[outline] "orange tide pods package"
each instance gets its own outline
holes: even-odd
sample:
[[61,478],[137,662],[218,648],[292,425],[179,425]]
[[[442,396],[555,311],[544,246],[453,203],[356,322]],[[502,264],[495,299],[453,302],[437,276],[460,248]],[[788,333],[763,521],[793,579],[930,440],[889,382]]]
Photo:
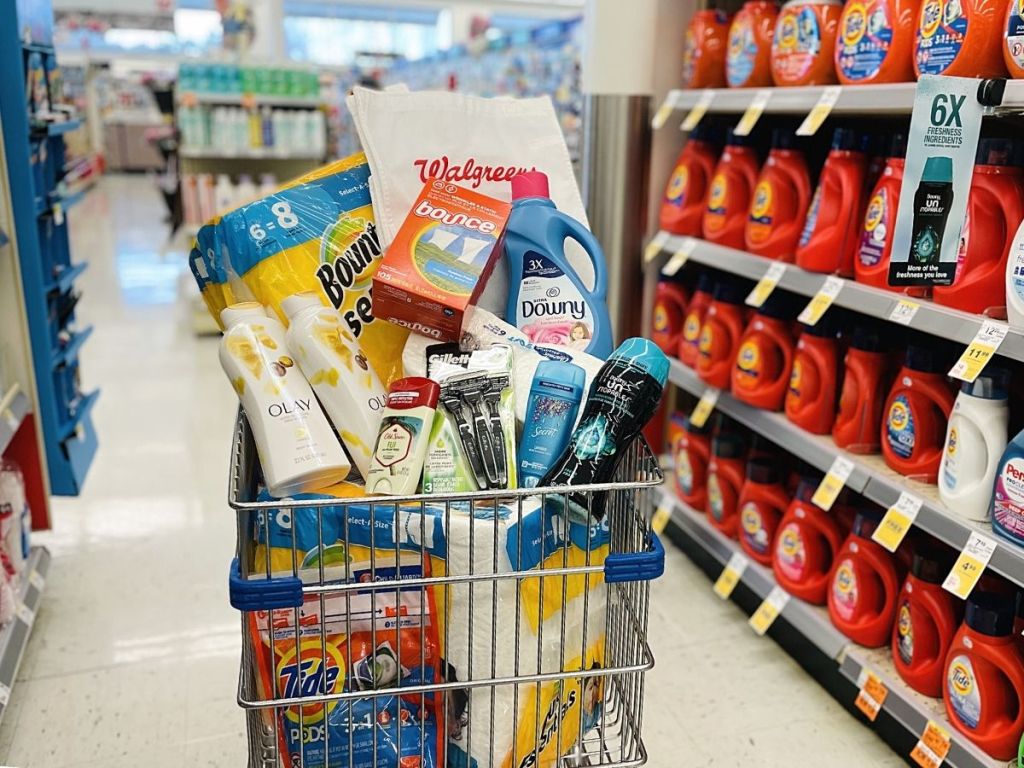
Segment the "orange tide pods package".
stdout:
[[783,7],[776,22],[771,52],[772,75],[776,86],[792,86],[832,84],[837,82],[833,58],[839,19],[843,9],[838,0],[790,0]]
[[840,82],[846,84],[887,83],[914,81],[913,54],[916,20],[921,0],[848,0],[841,16],[835,50],[835,69]]

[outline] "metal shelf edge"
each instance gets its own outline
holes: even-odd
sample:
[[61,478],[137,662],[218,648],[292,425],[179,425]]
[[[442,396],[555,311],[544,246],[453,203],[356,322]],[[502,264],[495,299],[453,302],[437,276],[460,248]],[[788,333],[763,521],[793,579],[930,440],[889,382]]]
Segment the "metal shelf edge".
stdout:
[[177,103],[184,103],[192,99],[198,104],[240,105],[251,98],[252,102],[256,105],[302,107],[315,108],[324,103],[324,98],[309,96],[297,96],[262,94],[250,94],[184,91],[176,96]]
[[4,716],[26,646],[35,622],[51,561],[50,553],[43,547],[32,547],[23,576],[18,598],[24,609],[19,610],[9,624],[0,631],[0,720]]
[[29,411],[30,405],[28,396],[16,384],[12,387],[18,390],[11,396],[5,396],[3,400],[7,404],[0,413],[0,456],[4,453],[24,419]]
[[321,156],[305,153],[286,153],[268,152],[253,150],[232,152],[214,148],[200,148],[182,147],[179,151],[180,156],[185,159],[207,159],[274,160],[287,161],[318,160]]
[[[861,112],[868,108],[874,113],[903,114],[910,115],[913,106],[916,83],[896,83],[875,85],[840,86],[840,96],[832,109],[833,113]],[[776,87],[763,89],[771,92],[771,96],[764,109],[765,113],[792,113],[809,112],[819,100],[826,86],[804,86],[800,87]],[[717,88],[708,90],[714,93],[708,112],[715,113],[744,112],[760,88]],[[672,90],[667,97],[675,110],[690,110],[699,100],[705,89]]]

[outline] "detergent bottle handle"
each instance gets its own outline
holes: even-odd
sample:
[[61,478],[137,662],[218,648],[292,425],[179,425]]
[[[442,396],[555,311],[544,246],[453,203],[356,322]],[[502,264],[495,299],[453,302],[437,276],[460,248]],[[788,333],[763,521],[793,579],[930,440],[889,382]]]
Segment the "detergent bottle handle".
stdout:
[[552,233],[562,241],[567,237],[579,243],[588,254],[594,269],[594,285],[587,287],[589,291],[603,296],[606,292],[607,280],[606,268],[601,247],[595,236],[582,224],[570,216],[563,214],[553,219],[557,223]]
[[899,593],[901,585],[898,578],[894,564],[886,557],[880,554],[876,548],[865,542],[860,548],[865,560],[878,575],[887,594],[893,598],[888,602],[894,605]]
[[[936,598],[934,594],[926,590],[922,590],[918,598],[925,607],[937,629],[937,633],[942,631],[941,617],[946,616],[951,619],[952,633],[956,632],[957,623],[955,615],[948,616],[950,611],[948,604],[944,605]],[[936,648],[936,660],[940,661],[944,659],[953,638],[952,634],[938,640]]]
[[[975,647],[974,652],[990,663],[997,672],[1005,677],[1010,684],[1012,691],[1010,695],[1017,698],[1017,716],[1013,721],[1007,716],[1002,716],[990,724],[988,731],[998,730],[1002,727],[1007,727],[1019,732],[1024,726],[1024,694],[1020,693],[1024,690],[1024,661],[1020,661],[1015,665],[1005,665],[1003,659],[992,653],[990,648],[986,646]],[[1011,649],[1016,647],[1012,644]]]

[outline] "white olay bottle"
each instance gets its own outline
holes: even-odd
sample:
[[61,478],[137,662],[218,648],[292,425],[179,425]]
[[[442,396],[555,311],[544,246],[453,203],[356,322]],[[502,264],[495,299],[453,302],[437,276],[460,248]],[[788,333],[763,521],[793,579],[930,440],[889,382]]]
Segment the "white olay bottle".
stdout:
[[268,491],[274,498],[318,490],[343,480],[348,476],[351,466],[310,386],[290,356],[286,345],[284,326],[275,318],[269,317],[262,305],[252,302],[230,305],[220,313],[225,330],[220,347],[221,364],[239,397],[253,433]]

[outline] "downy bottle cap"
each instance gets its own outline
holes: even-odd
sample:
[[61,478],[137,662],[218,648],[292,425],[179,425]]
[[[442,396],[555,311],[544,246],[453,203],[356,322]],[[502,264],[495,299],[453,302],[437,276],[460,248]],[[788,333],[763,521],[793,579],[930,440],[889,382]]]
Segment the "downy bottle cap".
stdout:
[[268,317],[264,306],[257,302],[242,302],[230,305],[221,311],[221,320],[225,330],[241,322],[256,319],[261,319],[266,320]]
[[922,173],[921,180],[922,183],[942,183],[951,184],[953,178],[952,159],[947,156],[932,156],[927,159]]
[[525,198],[533,197],[550,198],[548,177],[545,173],[538,171],[527,171],[518,174],[510,179],[512,202]]

